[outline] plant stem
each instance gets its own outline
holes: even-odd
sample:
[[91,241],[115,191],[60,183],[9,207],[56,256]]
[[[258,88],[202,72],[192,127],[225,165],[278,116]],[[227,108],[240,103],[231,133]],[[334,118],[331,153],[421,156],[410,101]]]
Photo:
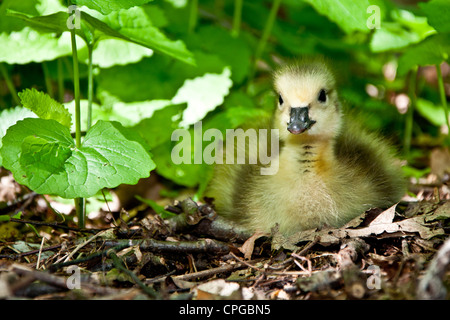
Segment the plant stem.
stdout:
[[14,102],[17,104],[15,105],[21,105],[21,103],[14,85],[4,64],[5,63],[0,63],[0,72],[2,75],[10,92]]
[[81,147],[81,118],[80,95],[80,89],[79,70],[77,52],[75,33],[74,29],[72,29],[71,32],[72,51],[73,61],[73,68],[74,88],[75,110],[75,125],[76,133],[75,131],[76,143],[76,147],[79,148]]
[[49,96],[53,98],[54,94],[52,83],[51,79],[49,75],[49,71],[47,63],[45,62],[46,61],[42,62],[42,67],[44,75],[45,83],[47,92]]
[[197,24],[198,14],[198,0],[191,0],[190,3],[189,21],[188,24],[188,33],[192,33],[194,30]]
[[87,121],[87,126],[86,130],[87,132],[90,128],[92,124],[92,110],[93,90],[93,67],[92,63],[93,49],[93,45],[89,44],[88,45],[88,96],[88,100]]
[[63,63],[61,58],[60,57],[57,61],[57,74],[58,80],[57,78],[58,84],[58,98],[60,103],[64,103],[64,82],[63,67]]
[[[71,29],[71,39],[73,62],[73,69],[74,87],[75,109],[75,123],[76,133],[75,131],[76,148],[79,149],[81,148],[81,122],[80,93],[79,72],[77,50],[76,44],[75,29]],[[75,206],[78,218],[78,224],[79,228],[85,228],[85,200],[82,198],[74,198]]]
[[416,103],[416,95],[417,73],[417,68],[415,68],[410,72],[410,76],[408,88],[408,92],[410,100],[410,105],[406,114],[404,144],[404,153],[407,158],[409,155],[411,143],[412,135],[413,119],[414,111]]
[[252,80],[256,71],[256,65],[258,61],[261,57],[267,43],[268,39],[270,35],[276,18],[278,10],[282,0],[274,0],[267,20],[261,37],[258,43],[255,53],[254,59],[254,63],[250,72],[249,78],[249,82]]
[[441,71],[440,66],[439,64],[436,64],[437,77],[439,90],[441,102],[442,105],[445,113],[445,117],[448,130],[448,134],[450,134],[450,129],[449,116],[445,91],[443,79]]
[[242,9],[243,4],[243,0],[235,0],[234,7],[233,24],[232,31],[231,33],[233,37],[238,37],[239,35],[241,23]]
[[273,27],[279,7],[282,1],[283,0],[274,0],[274,1],[264,28],[263,33],[258,44],[255,55],[255,62],[261,57],[264,50],[269,37]]

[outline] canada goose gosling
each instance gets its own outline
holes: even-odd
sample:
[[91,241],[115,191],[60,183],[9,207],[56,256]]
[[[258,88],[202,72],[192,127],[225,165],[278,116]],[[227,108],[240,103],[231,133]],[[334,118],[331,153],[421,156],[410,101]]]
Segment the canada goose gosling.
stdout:
[[324,62],[319,60],[305,61],[283,67],[274,73],[274,86],[278,96],[278,104],[273,115],[271,127],[279,130],[280,148],[278,157],[279,165],[278,173],[271,175],[261,175],[257,165],[222,164],[216,166],[215,175],[208,188],[207,195],[215,198],[216,209],[219,214],[239,222],[250,229],[268,232],[278,223],[280,232],[286,235],[299,231],[327,226],[339,227],[371,207],[386,207],[396,202],[403,196],[404,184],[401,171],[395,161],[391,147],[376,135],[368,133],[343,115],[334,77]]

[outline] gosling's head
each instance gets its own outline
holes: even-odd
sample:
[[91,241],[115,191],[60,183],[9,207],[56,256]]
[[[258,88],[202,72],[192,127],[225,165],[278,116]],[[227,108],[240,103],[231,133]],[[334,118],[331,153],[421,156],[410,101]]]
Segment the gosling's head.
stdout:
[[296,141],[321,139],[330,139],[336,136],[341,126],[341,109],[336,90],[334,77],[324,61],[320,60],[304,60],[283,67],[274,73],[274,83],[275,89],[278,95],[278,107],[275,113],[274,126],[280,130],[280,139],[285,141],[289,140]]

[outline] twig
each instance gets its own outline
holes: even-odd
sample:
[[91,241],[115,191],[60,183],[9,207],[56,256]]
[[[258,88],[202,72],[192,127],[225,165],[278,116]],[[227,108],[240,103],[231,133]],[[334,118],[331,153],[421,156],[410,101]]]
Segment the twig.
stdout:
[[19,219],[13,218],[9,218],[10,222],[15,222],[28,224],[42,226],[48,226],[62,229],[67,230],[80,232],[89,233],[94,233],[102,230],[100,229],[92,229],[76,228],[63,225],[57,223],[37,221],[31,220]]
[[129,270],[124,266],[122,261],[117,255],[114,249],[110,249],[107,254],[113,261],[114,264],[117,269],[125,273],[130,276],[137,285],[150,297],[156,299],[160,298],[159,294],[153,289],[154,288],[149,287],[142,282],[135,273]]
[[[22,253],[13,255],[5,254],[0,255],[0,259],[6,259],[15,260],[29,255],[38,254],[40,250],[41,249],[35,249],[37,250],[33,250],[26,252]],[[41,252],[49,251],[52,250],[60,248],[62,245],[63,244],[58,244],[46,248],[42,248]]]
[[[33,279],[41,281],[67,290],[68,289],[67,282],[67,277],[57,276],[45,271],[35,270],[20,264],[13,264],[10,268],[11,271],[19,275],[25,276],[28,283]],[[85,283],[81,282],[81,288],[91,291],[98,294],[107,294],[120,292],[118,290],[111,288],[103,287],[94,285],[89,283]]]
[[102,231],[96,234],[84,242],[80,244],[69,254],[64,261],[64,262],[68,262],[73,256],[73,255],[86,245],[97,238],[98,237],[106,232],[106,230],[104,231]]
[[39,269],[39,267],[41,256],[42,251],[44,242],[45,241],[45,237],[42,237],[41,243],[39,251],[38,256],[36,267],[36,269]]
[[116,240],[106,240],[104,244],[108,247],[121,245],[130,246],[139,246],[140,250],[144,251],[159,252],[182,253],[202,253],[225,254],[230,251],[230,246],[226,243],[211,239],[204,239],[196,241],[177,241],[179,242],[164,241],[152,239],[140,239],[138,240],[118,239]]

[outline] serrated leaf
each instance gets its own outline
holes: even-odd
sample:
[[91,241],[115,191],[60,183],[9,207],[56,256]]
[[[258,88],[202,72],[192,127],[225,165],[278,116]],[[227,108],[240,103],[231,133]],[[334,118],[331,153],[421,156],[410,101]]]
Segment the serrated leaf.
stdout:
[[[2,146],[2,138],[6,133],[8,128],[18,122],[16,121],[22,120],[26,118],[33,118],[38,117],[34,113],[27,109],[22,107],[18,107],[11,109],[7,109],[0,112],[0,150]],[[2,158],[0,153],[0,168],[2,165]]]
[[[27,64],[33,62],[37,62],[50,61],[60,57],[71,55],[70,34],[66,32],[60,38],[55,38],[54,34],[47,33],[43,34],[29,27],[26,27],[19,31],[14,31],[10,33],[0,33],[0,48],[9,48],[6,50],[4,49],[0,50],[0,62],[5,62],[9,64]],[[84,44],[80,44],[81,49]]]
[[[127,10],[123,9],[119,11],[115,11],[106,16],[94,17],[86,12],[80,11],[80,18],[82,22],[82,28],[75,28],[76,34],[85,40],[87,43],[92,44],[99,40],[107,38],[116,38],[135,43],[142,46],[159,51],[181,61],[195,65],[192,53],[187,50],[183,42],[179,40],[173,41],[166,37],[158,28],[154,27],[143,9],[139,7],[135,7]],[[8,11],[8,15],[19,18],[28,23],[35,28],[43,32],[56,32],[61,33],[67,30],[67,20],[68,14],[64,12],[59,12],[44,16],[38,16],[34,17],[23,13],[12,11]]]
[[183,119],[180,125],[186,127],[199,121],[205,117],[207,113],[213,110],[218,106],[222,104],[232,85],[231,76],[231,72],[229,68],[224,68],[222,74],[206,74],[203,76],[190,80],[186,80],[182,87],[177,92],[171,102],[175,104],[187,103],[188,107],[183,113]]
[[42,119],[52,119],[57,121],[63,125],[69,128],[71,127],[72,117],[68,110],[61,104],[53,99],[47,94],[33,88],[31,89],[27,89],[17,94],[21,100],[22,105],[32,111]]
[[446,122],[444,108],[441,106],[436,105],[432,102],[421,98],[418,98],[416,102],[416,107],[419,113],[425,118],[433,124],[437,126],[440,126],[446,124]]
[[[131,41],[163,53],[189,64],[195,65],[195,61],[191,52],[187,50],[183,42],[179,40],[173,41],[168,38],[157,28],[153,24],[143,8],[139,7],[133,7],[133,8],[113,12],[103,18],[102,21],[108,25],[108,26],[122,35],[125,40]],[[88,22],[95,27],[92,21]],[[89,16],[89,20],[93,17]]]
[[135,184],[140,178],[148,177],[150,172],[155,166],[145,146],[145,142],[135,133],[116,122],[109,122],[99,121],[88,131],[80,149],[76,149],[69,130],[54,120],[34,119],[25,119],[8,129],[3,141],[4,145],[1,151],[5,167],[13,172],[14,177],[17,182],[26,185],[38,193],[59,195],[64,198],[90,197],[103,188],[113,188],[121,184]]
[[450,32],[450,18],[449,20],[450,12],[450,2],[447,0],[433,0],[425,3],[420,1],[418,4],[419,6],[426,15],[428,19],[429,24],[434,27],[438,31],[443,33],[446,32]]
[[[137,44],[119,39],[104,39],[98,43],[93,52],[93,64],[101,68],[109,68],[115,65],[124,65],[137,62],[145,57],[149,57],[153,55],[153,50]],[[78,55],[79,61],[88,64],[88,51],[84,50]]]
[[82,6],[84,5],[90,8],[98,11],[104,14],[108,14],[115,11],[122,9],[127,9],[132,7],[137,6],[153,1],[154,0],[74,0],[73,3]]
[[412,68],[416,66],[434,65],[442,63],[444,60],[448,60],[450,53],[450,34],[436,34],[415,45],[411,46],[399,59],[398,66],[398,74],[403,75]]
[[369,6],[378,4],[374,1],[366,0],[353,1],[355,0],[304,0],[311,4],[319,13],[328,17],[332,21],[338,24],[339,27],[347,33],[350,33],[354,31],[360,31],[368,33],[370,30],[367,26],[367,21],[370,15],[366,12]]

